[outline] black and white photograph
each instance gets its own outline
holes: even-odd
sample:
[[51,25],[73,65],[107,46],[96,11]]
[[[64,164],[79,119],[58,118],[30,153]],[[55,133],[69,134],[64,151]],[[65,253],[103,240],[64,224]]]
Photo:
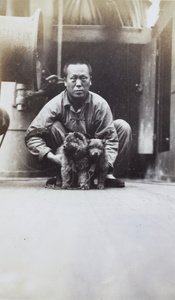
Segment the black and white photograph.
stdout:
[[175,295],[175,31],[175,0],[0,0],[0,300],[175,300]]

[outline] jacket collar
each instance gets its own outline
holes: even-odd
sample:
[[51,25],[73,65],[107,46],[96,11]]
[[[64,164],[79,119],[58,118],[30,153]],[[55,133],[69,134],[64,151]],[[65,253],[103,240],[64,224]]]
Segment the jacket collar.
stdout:
[[[64,95],[63,93],[64,104],[62,105],[67,106],[71,106],[71,103],[69,102],[67,90],[65,90],[63,91]],[[86,106],[90,101],[90,92],[89,92],[86,99],[84,103]]]

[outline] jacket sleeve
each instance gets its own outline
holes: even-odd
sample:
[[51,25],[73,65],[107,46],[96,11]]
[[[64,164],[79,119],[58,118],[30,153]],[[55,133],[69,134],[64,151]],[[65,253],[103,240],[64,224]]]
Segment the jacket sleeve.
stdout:
[[29,151],[32,155],[38,156],[39,160],[41,161],[47,153],[51,151],[51,148],[46,145],[45,141],[41,137],[37,136],[33,136],[28,139],[26,139],[26,145]]
[[35,155],[36,156],[41,160],[43,159],[46,154],[52,150],[50,146],[49,148],[49,143],[46,143],[47,139],[49,141],[50,134],[50,129],[56,119],[58,119],[59,112],[58,105],[56,105],[56,101],[58,101],[55,96],[55,98],[53,99],[44,106],[28,128],[25,135],[25,142],[27,147],[31,154]]
[[96,111],[96,126],[95,137],[98,138],[104,138],[106,141],[106,151],[108,159],[109,166],[113,167],[115,161],[118,154],[118,149],[119,145],[118,136],[114,125],[112,113],[110,108],[107,102],[103,100],[100,106]]

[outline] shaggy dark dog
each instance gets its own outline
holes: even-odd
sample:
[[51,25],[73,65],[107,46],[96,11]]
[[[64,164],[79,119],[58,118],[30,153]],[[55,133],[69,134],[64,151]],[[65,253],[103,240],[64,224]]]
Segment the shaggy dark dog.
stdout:
[[61,169],[62,183],[62,187],[63,189],[67,189],[73,187],[78,187],[82,189],[89,189],[89,180],[88,176],[89,164],[88,152],[87,147],[88,149],[88,144],[85,136],[82,134],[78,132],[71,132],[73,133],[68,133],[68,134],[65,138],[63,145],[62,165]]
[[104,186],[106,177],[108,170],[108,162],[106,153],[105,146],[106,145],[105,140],[97,139],[90,139],[88,145],[89,156],[90,162],[91,168],[90,166],[90,171],[92,174],[93,175],[92,178],[97,178],[98,181],[97,186],[98,189],[104,189]]
[[0,108],[0,135],[5,134],[9,126],[10,120],[8,113],[4,110],[5,109]]
[[0,141],[0,149],[3,142],[5,136],[8,128],[9,127],[10,119],[8,114],[4,109],[0,108],[0,135],[3,135]]

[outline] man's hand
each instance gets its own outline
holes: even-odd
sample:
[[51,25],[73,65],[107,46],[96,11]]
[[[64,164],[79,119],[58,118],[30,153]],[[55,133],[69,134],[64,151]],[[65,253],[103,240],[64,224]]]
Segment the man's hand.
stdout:
[[62,156],[61,154],[56,154],[56,155],[51,152],[48,152],[47,156],[46,156],[49,161],[61,167],[62,163],[61,164]]

